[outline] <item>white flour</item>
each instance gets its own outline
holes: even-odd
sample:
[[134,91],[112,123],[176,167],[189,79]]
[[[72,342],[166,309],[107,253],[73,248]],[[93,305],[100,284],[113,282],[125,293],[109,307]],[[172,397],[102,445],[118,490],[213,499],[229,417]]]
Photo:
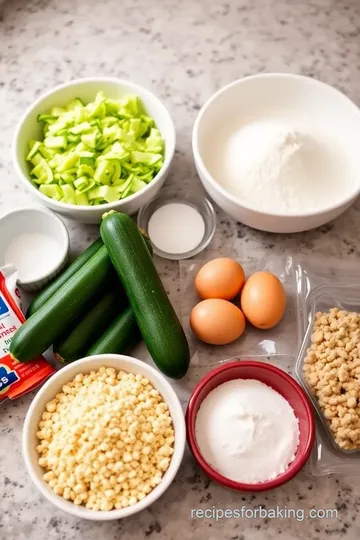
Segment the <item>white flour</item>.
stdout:
[[201,453],[209,464],[224,476],[237,482],[258,483],[273,479],[285,471],[294,459],[299,442],[299,430],[298,421],[289,403],[277,392],[260,381],[249,379],[235,379],[220,385],[208,394],[200,406],[196,419],[196,439]]
[[310,117],[307,124],[300,129],[294,129],[295,122],[276,120],[271,119],[247,124],[231,134],[220,132],[217,141],[217,149],[213,148],[208,158],[211,172],[216,180],[228,191],[245,204],[257,210],[274,213],[291,213],[295,214],[318,210],[336,203],[344,198],[353,185],[349,163],[346,152],[337,141],[329,137],[327,126],[312,125]]

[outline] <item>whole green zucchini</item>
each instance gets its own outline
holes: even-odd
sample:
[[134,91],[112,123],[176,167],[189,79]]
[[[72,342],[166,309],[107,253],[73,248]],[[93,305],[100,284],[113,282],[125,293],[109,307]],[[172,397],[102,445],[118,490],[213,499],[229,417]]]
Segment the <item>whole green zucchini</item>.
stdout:
[[[27,310],[26,317],[28,318],[43,305],[46,301],[50,299],[53,294],[75,274],[103,245],[102,239],[98,238],[96,241],[89,245],[87,249],[82,253],[57,277],[37,296],[31,302]],[[151,241],[145,233],[142,233],[145,241],[151,254],[153,253]]]
[[141,336],[134,313],[131,307],[127,307],[125,311],[116,317],[112,323],[90,348],[84,356],[88,356],[108,353],[123,354],[127,352],[139,342],[141,338]]
[[11,356],[21,362],[28,362],[48,349],[77,318],[88,304],[106,285],[113,274],[113,268],[105,247],[103,246],[64,284],[16,331],[10,346],[10,352]]
[[121,311],[121,309],[124,305],[124,300],[122,300],[117,290],[113,288],[104,294],[87,312],[80,320],[75,322],[75,325],[55,342],[53,346],[54,353],[57,359],[62,362],[71,362],[86,356],[88,348],[99,338]]
[[171,304],[140,232],[134,221],[128,215],[114,212],[110,212],[103,217],[100,229],[101,236],[110,258],[116,270],[125,289],[142,335],[152,357],[158,367],[165,375],[176,379],[184,376],[189,366],[190,356],[188,344],[183,329]]
[[26,317],[29,318],[36,311],[45,304],[45,302],[51,298],[59,288],[63,285],[101,248],[104,245],[100,237],[96,241],[89,245],[89,247],[82,253],[57,277],[37,296],[31,302],[27,310]]

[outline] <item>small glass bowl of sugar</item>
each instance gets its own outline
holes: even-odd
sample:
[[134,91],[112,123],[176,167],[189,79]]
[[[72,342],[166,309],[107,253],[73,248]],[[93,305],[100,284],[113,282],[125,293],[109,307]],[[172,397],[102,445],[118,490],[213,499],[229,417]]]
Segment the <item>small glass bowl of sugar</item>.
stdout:
[[216,227],[216,216],[212,204],[204,195],[189,190],[183,193],[170,188],[162,190],[155,198],[140,210],[137,221],[138,225],[149,237],[152,243],[154,251],[158,256],[169,259],[176,260],[191,258],[207,247],[214,235]]

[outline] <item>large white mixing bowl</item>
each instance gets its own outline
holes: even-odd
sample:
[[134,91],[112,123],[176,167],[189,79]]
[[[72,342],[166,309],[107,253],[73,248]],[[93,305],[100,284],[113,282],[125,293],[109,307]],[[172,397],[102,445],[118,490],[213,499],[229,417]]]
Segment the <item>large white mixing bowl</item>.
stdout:
[[[192,141],[194,158],[199,177],[211,198],[227,213],[240,222],[259,230],[278,233],[292,233],[313,229],[330,221],[342,214],[355,200],[360,192],[360,110],[352,101],[339,91],[329,85],[307,77],[289,74],[260,74],[235,81],[214,94],[203,106],[194,125]],[[250,120],[264,118],[269,110],[273,112],[286,110],[290,114],[303,115],[315,123],[323,123],[327,130],[334,130],[346,145],[349,157],[359,182],[349,191],[345,191],[342,197],[332,206],[324,207],[321,211],[309,212],[306,208],[301,212],[292,215],[277,213],[275,209],[270,212],[259,211],[256,207],[251,207],[239,198],[227,191],[222,185],[221,178],[216,178],[210,173],[206,157],[214,146],[219,129],[228,123],[236,129],[236,121],[240,125],[244,122],[244,118]]]

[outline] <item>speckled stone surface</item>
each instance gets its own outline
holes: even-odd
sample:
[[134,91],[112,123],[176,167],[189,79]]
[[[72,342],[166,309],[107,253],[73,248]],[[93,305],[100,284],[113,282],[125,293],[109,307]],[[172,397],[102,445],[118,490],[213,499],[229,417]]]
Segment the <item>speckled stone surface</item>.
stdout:
[[[360,5],[358,0],[276,0],[239,0],[214,2],[210,0],[101,0],[3,0],[0,11],[0,214],[31,202],[14,174],[10,146],[15,123],[26,107],[43,91],[72,78],[95,75],[105,75],[129,78],[154,90],[169,107],[177,128],[178,142],[174,166],[168,183],[182,190],[190,187],[200,190],[191,155],[191,129],[196,115],[202,104],[215,90],[238,77],[264,71],[285,71],[315,76],[345,91],[351,98],[360,103]],[[27,396],[13,403],[7,403],[1,407],[0,436],[0,538],[5,540],[122,540],[152,538],[159,540],[184,538],[205,540],[256,540],[281,538],[293,540],[304,536],[310,540],[329,538],[357,540],[360,533],[360,477],[333,477],[310,478],[303,473],[280,490],[260,495],[235,494],[212,483],[200,472],[188,452],[177,478],[165,495],[150,508],[133,518],[101,524],[81,521],[63,514],[44,500],[33,487],[25,470],[21,454],[21,426],[32,396]],[[241,249],[258,250],[261,257],[294,252],[325,257],[332,255],[360,262],[358,245],[360,214],[360,201],[335,222],[315,231],[294,236],[270,235],[250,230],[219,212],[216,236],[206,256],[217,254],[230,255]],[[285,506],[289,508],[337,508],[339,518],[322,520],[270,519],[191,519],[191,508],[238,508],[245,504],[247,508]],[[178,307],[179,294],[178,267],[176,263],[157,260],[157,264],[172,299]],[[68,222],[73,255],[85,247],[96,235],[96,227],[87,227]]]

